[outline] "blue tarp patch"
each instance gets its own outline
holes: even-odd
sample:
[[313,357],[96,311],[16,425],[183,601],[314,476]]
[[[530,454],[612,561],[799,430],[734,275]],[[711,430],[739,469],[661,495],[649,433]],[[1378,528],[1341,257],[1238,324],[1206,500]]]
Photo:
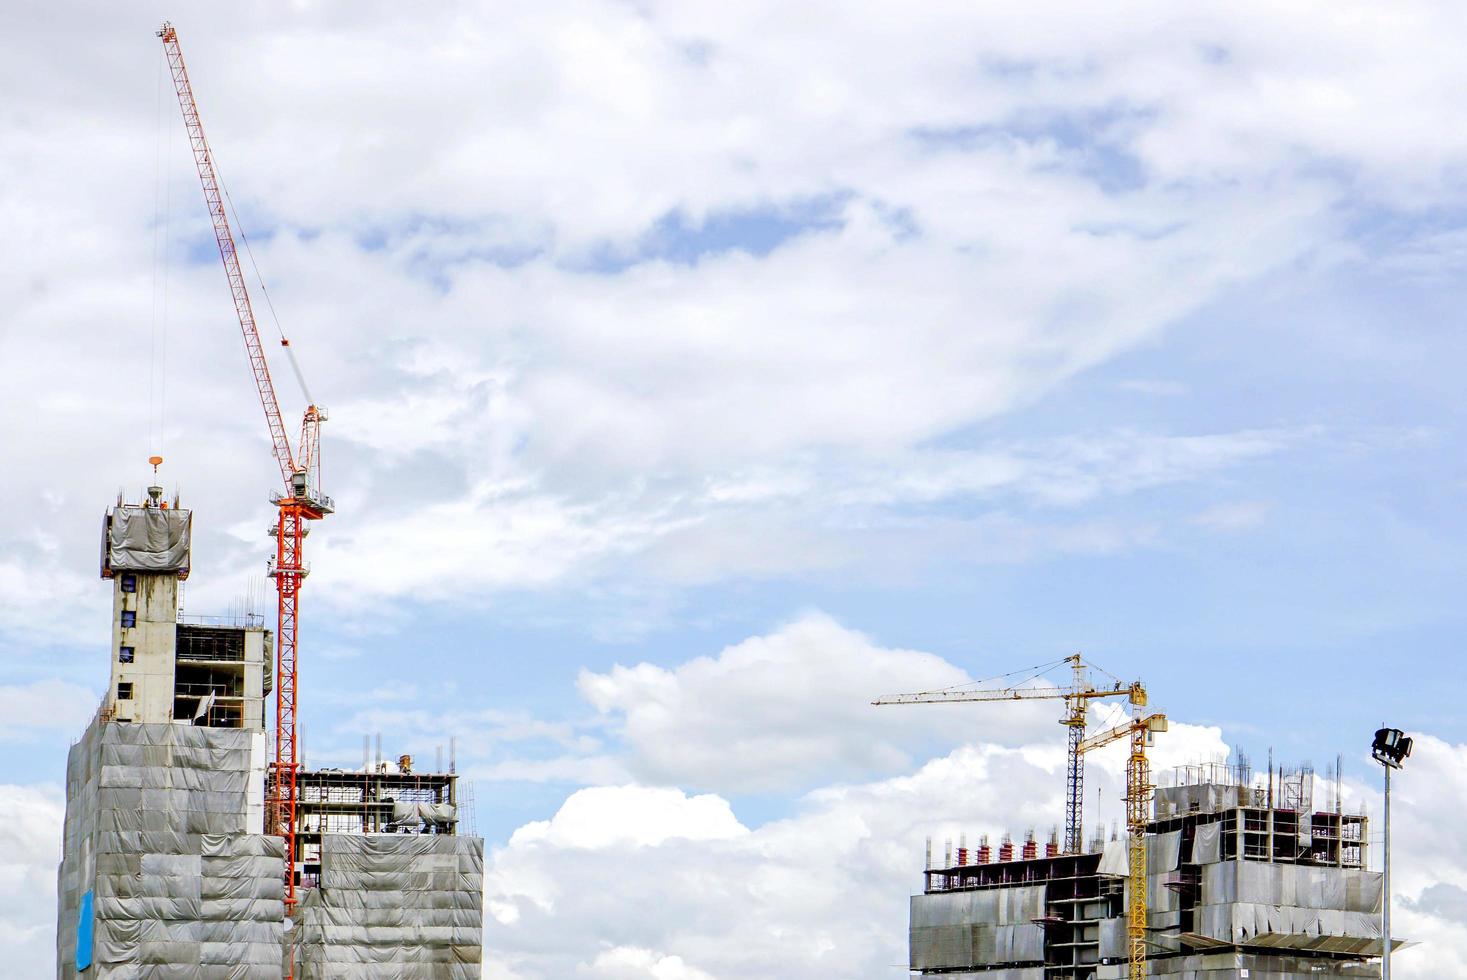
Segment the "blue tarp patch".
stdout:
[[88,891],[82,896],[78,915],[75,963],[77,971],[87,970],[92,964],[94,927],[93,918],[93,891]]

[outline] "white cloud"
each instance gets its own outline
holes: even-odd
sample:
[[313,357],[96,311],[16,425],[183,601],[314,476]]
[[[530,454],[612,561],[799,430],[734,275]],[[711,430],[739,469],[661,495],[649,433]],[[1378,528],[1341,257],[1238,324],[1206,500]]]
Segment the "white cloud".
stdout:
[[50,977],[55,967],[56,870],[60,860],[61,832],[64,813],[60,787],[0,785],[0,806],[7,818],[0,825],[0,939],[7,949],[6,971],[17,977]]
[[561,848],[600,849],[617,845],[656,846],[670,839],[703,840],[725,840],[748,832],[734,817],[727,801],[712,795],[687,796],[675,789],[631,786],[604,786],[577,790],[564,803],[551,820],[526,824],[511,836],[510,846],[543,843]]
[[1012,745],[1051,727],[1058,712],[1033,703],[993,706],[984,711],[968,705],[871,706],[870,701],[885,695],[950,687],[973,681],[968,674],[932,654],[884,647],[822,615],[811,613],[766,636],[755,637],[724,649],[716,657],[698,657],[671,669],[647,663],[614,667],[606,673],[582,672],[578,684],[583,697],[617,724],[631,770],[643,781],[710,788],[722,792],[787,790],[879,771],[900,771],[937,736],[979,731]]
[[646,949],[619,946],[599,954],[591,965],[578,967],[577,975],[615,980],[714,980],[712,975],[689,965],[679,956],[665,956]]

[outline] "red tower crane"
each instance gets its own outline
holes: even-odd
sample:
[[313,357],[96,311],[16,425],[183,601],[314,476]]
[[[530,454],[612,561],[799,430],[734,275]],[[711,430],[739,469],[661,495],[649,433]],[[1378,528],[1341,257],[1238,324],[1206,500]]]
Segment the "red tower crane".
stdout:
[[[307,404],[294,453],[289,442],[226,211],[225,203],[174,27],[166,22],[156,34],[162,41],[250,363],[284,485],[284,492],[272,493],[271,500],[278,508],[278,522],[271,530],[276,550],[268,571],[276,583],[278,595],[275,678],[276,687],[275,752],[267,778],[267,831],[285,837],[285,898],[287,914],[296,903],[296,776],[299,766],[297,741],[299,589],[310,568],[303,562],[303,545],[308,521],[318,520],[335,511],[331,499],[319,493],[319,426],[327,414],[315,404]],[[281,342],[290,358],[289,342],[283,336]]]

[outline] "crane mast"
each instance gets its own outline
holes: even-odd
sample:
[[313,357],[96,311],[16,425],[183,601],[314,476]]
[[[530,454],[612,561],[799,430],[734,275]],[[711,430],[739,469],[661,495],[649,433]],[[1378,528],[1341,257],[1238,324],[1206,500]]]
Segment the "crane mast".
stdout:
[[1146,833],[1152,787],[1146,748],[1154,739],[1154,734],[1168,730],[1168,717],[1159,713],[1143,717],[1138,706],[1133,706],[1133,714],[1129,721],[1083,740],[1078,751],[1083,754],[1123,738],[1129,738],[1130,750],[1126,765],[1127,853],[1128,857],[1127,913],[1129,974],[1132,980],[1140,980],[1146,976],[1146,934],[1148,914]]
[[[296,902],[296,777],[300,766],[297,739],[299,589],[309,570],[302,556],[308,521],[317,520],[334,511],[331,499],[319,493],[319,426],[327,414],[313,403],[306,408],[298,440],[299,456],[292,452],[227,214],[225,200],[204,131],[175,29],[167,22],[156,34],[161,38],[243,338],[246,351],[285,490],[271,495],[279,515],[271,533],[275,538],[275,554],[268,568],[278,590],[275,678],[276,702],[275,751],[267,779],[267,831],[286,838],[285,899],[287,914]],[[290,357],[288,340],[281,341]]]

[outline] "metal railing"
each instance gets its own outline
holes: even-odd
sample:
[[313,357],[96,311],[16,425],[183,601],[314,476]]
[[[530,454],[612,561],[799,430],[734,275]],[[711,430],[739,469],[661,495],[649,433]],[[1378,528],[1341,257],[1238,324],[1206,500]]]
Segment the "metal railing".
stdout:
[[187,682],[175,684],[175,696],[205,697],[211,694],[219,698],[226,698],[235,699],[244,697],[240,687],[233,685]]
[[190,625],[210,627],[221,627],[243,629],[256,629],[265,627],[265,618],[262,614],[248,613],[233,615],[178,615],[177,622],[182,625]]

